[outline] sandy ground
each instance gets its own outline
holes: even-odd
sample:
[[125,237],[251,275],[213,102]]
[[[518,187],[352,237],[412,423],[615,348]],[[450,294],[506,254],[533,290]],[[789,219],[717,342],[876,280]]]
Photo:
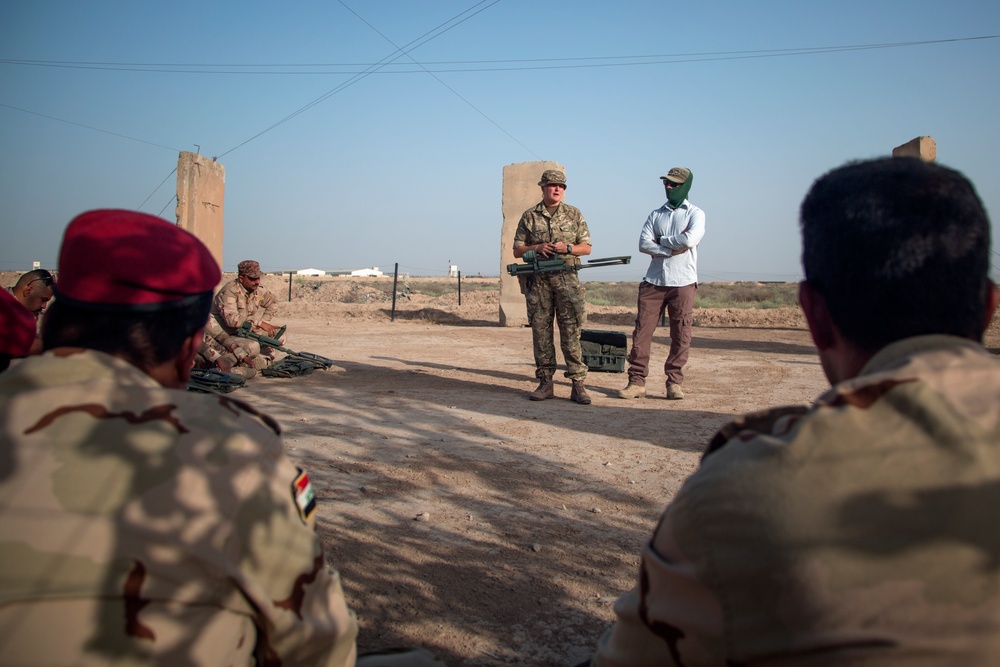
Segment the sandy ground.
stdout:
[[[450,665],[572,665],[584,659],[613,617],[612,602],[635,582],[640,545],[648,538],[664,505],[696,466],[704,443],[733,415],[778,404],[808,403],[827,386],[799,312],[793,308],[772,311],[698,310],[684,401],[666,401],[662,364],[670,342],[665,328],[654,339],[650,398],[626,401],[614,395],[627,382],[624,373],[591,373],[587,380],[594,403],[585,407],[569,402],[569,382],[557,374],[557,399],[532,403],[525,395],[535,387],[529,329],[496,327],[499,294],[464,292],[461,307],[455,298],[399,297],[394,322],[385,292],[361,289],[347,281],[297,285],[279,320],[288,324],[288,347],[326,355],[338,361],[332,369],[293,379],[254,378],[238,395],[277,417],[284,426],[289,455],[310,471],[321,502],[319,529],[331,560],[342,573],[349,602],[359,615],[361,650],[416,643],[432,649]],[[591,308],[588,328],[631,332],[631,308]],[[269,277],[275,294],[287,299],[287,280]],[[1000,348],[1000,331],[995,323],[986,344]]]
[[[283,426],[289,456],[310,472],[320,500],[318,528],[332,562],[342,573],[348,600],[359,616],[361,651],[415,643],[430,648],[449,665],[574,665],[588,656],[598,636],[613,620],[612,602],[635,583],[640,545],[648,538],[664,505],[697,465],[702,448],[713,433],[732,416],[771,405],[809,402],[827,386],[798,310],[698,310],[683,401],[665,401],[662,365],[670,342],[665,328],[654,337],[650,398],[626,401],[614,395],[627,382],[624,374],[592,372],[587,381],[594,403],[583,407],[569,401],[569,381],[557,374],[557,399],[531,403],[525,394],[535,388],[530,329],[497,327],[499,293],[464,292],[461,307],[455,297],[399,296],[394,322],[390,318],[391,281],[380,291],[343,279],[294,283],[291,303],[283,303],[278,322],[288,324],[287,346],[336,359],[334,368],[293,379],[254,378],[234,395],[275,416]],[[588,328],[632,332],[631,308],[591,308]],[[267,276],[264,283],[284,302],[288,294],[287,277]],[[1000,326],[994,321],[986,345],[1000,351]]]

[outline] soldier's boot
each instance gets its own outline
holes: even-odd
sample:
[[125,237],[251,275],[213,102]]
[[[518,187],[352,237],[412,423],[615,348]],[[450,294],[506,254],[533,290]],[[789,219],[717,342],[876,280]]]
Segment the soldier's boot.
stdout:
[[667,384],[667,398],[670,400],[680,400],[684,399],[684,393],[681,389],[680,385],[676,384]]
[[629,381],[626,387],[618,391],[618,397],[624,399],[640,398],[645,397],[646,393],[645,386]]
[[250,366],[240,364],[234,366],[230,372],[241,376],[246,379],[250,379],[256,376],[257,372],[256,369]]
[[554,384],[551,376],[544,376],[540,378],[539,377],[540,383],[536,390],[529,394],[529,398],[534,401],[539,401],[554,398]]
[[591,404],[591,399],[585,388],[585,382],[581,379],[574,379],[572,382],[572,390],[570,400],[582,405],[587,405]]

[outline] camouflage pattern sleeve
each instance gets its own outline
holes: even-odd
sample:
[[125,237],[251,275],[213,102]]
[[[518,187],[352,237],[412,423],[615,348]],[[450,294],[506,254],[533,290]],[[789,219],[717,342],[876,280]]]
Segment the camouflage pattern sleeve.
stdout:
[[226,284],[214,297],[212,313],[216,320],[230,333],[239,328],[247,316],[245,301],[242,309],[240,304],[242,287],[234,280]]
[[780,664],[814,667],[837,665],[975,665],[1000,664],[1000,602],[995,565],[1000,544],[993,507],[1000,484],[1000,362],[974,341],[946,336],[921,336],[894,343],[873,356],[859,376],[831,388],[809,408],[778,408],[745,416],[724,427],[707,450],[700,468],[683,483],[642,554],[638,586],[617,604],[618,621],[599,643],[595,665],[681,664],[685,665]]
[[58,665],[147,664],[208,666],[248,664],[348,667],[354,664],[357,623],[344,598],[338,574],[327,565],[315,527],[316,500],[306,475],[286,459],[276,423],[246,405],[225,397],[163,388],[129,363],[90,351],[61,356],[50,353],[31,358],[0,375],[0,448],[9,454],[0,481],[0,652],[4,664]]
[[514,248],[535,243],[535,240],[530,240],[528,225],[530,219],[531,209],[530,209],[522,214],[515,232],[513,244]]
[[[234,355],[237,361],[243,361],[249,354],[238,338],[227,333],[215,319],[214,317],[210,317],[205,330],[206,338],[210,337],[216,344]],[[216,359],[208,359],[213,362]]]
[[278,301],[272,292],[260,286],[257,291],[260,292],[259,306],[263,311],[258,317],[255,323],[258,324],[262,321],[270,322],[276,314],[278,309]]

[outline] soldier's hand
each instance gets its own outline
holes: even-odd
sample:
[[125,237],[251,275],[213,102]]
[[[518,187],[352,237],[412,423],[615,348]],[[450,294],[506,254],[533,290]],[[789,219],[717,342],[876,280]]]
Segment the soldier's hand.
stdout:
[[230,360],[225,357],[220,357],[215,363],[219,370],[227,373],[232,372],[233,365]]
[[258,326],[267,333],[268,337],[274,337],[276,334],[278,329],[273,325],[267,322],[260,322]]

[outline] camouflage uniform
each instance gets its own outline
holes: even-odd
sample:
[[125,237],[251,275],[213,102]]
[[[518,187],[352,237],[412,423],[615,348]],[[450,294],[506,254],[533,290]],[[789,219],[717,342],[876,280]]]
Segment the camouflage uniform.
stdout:
[[33,356],[0,376],[0,452],[0,662],[13,665],[278,665],[353,666],[357,623],[345,602],[338,574],[327,566],[314,525],[315,501],[306,476],[286,459],[276,423],[244,404],[228,398],[165,388],[133,365],[96,351]]
[[261,354],[260,344],[254,340],[230,335],[224,330],[214,317],[210,317],[206,325],[204,335],[204,341],[199,351],[196,366],[205,367],[214,367],[218,359],[225,357],[234,368],[234,372],[239,372],[238,368],[242,367],[255,370],[261,370],[267,367],[269,360]]
[[[583,362],[580,341],[581,331],[585,324],[585,290],[574,270],[528,277],[525,293],[528,318],[532,328],[533,346],[537,378],[550,377],[556,372],[556,357],[554,343],[553,316],[558,323],[560,332],[560,344],[567,367],[565,375],[568,379],[581,380],[587,376],[587,367]],[[561,202],[552,217],[541,202],[523,213],[515,233],[513,247],[560,241],[570,244],[591,244],[589,230],[581,210]],[[567,254],[558,256],[569,261],[578,261],[575,257]]]
[[235,335],[244,321],[249,321],[256,327],[261,321],[270,322],[277,312],[278,302],[275,296],[268,290],[262,286],[258,286],[253,292],[249,293],[234,279],[221,288],[214,298],[212,309],[212,314],[226,332]]
[[890,344],[869,361],[859,376],[833,387],[810,409],[785,408],[745,417],[724,427],[708,447],[699,470],[689,478],[665,512],[642,556],[639,585],[616,603],[617,623],[601,639],[594,663],[599,666],[638,665],[974,665],[1000,664],[1000,535],[995,514],[1000,488],[1000,362],[975,343],[955,337],[925,336]]

